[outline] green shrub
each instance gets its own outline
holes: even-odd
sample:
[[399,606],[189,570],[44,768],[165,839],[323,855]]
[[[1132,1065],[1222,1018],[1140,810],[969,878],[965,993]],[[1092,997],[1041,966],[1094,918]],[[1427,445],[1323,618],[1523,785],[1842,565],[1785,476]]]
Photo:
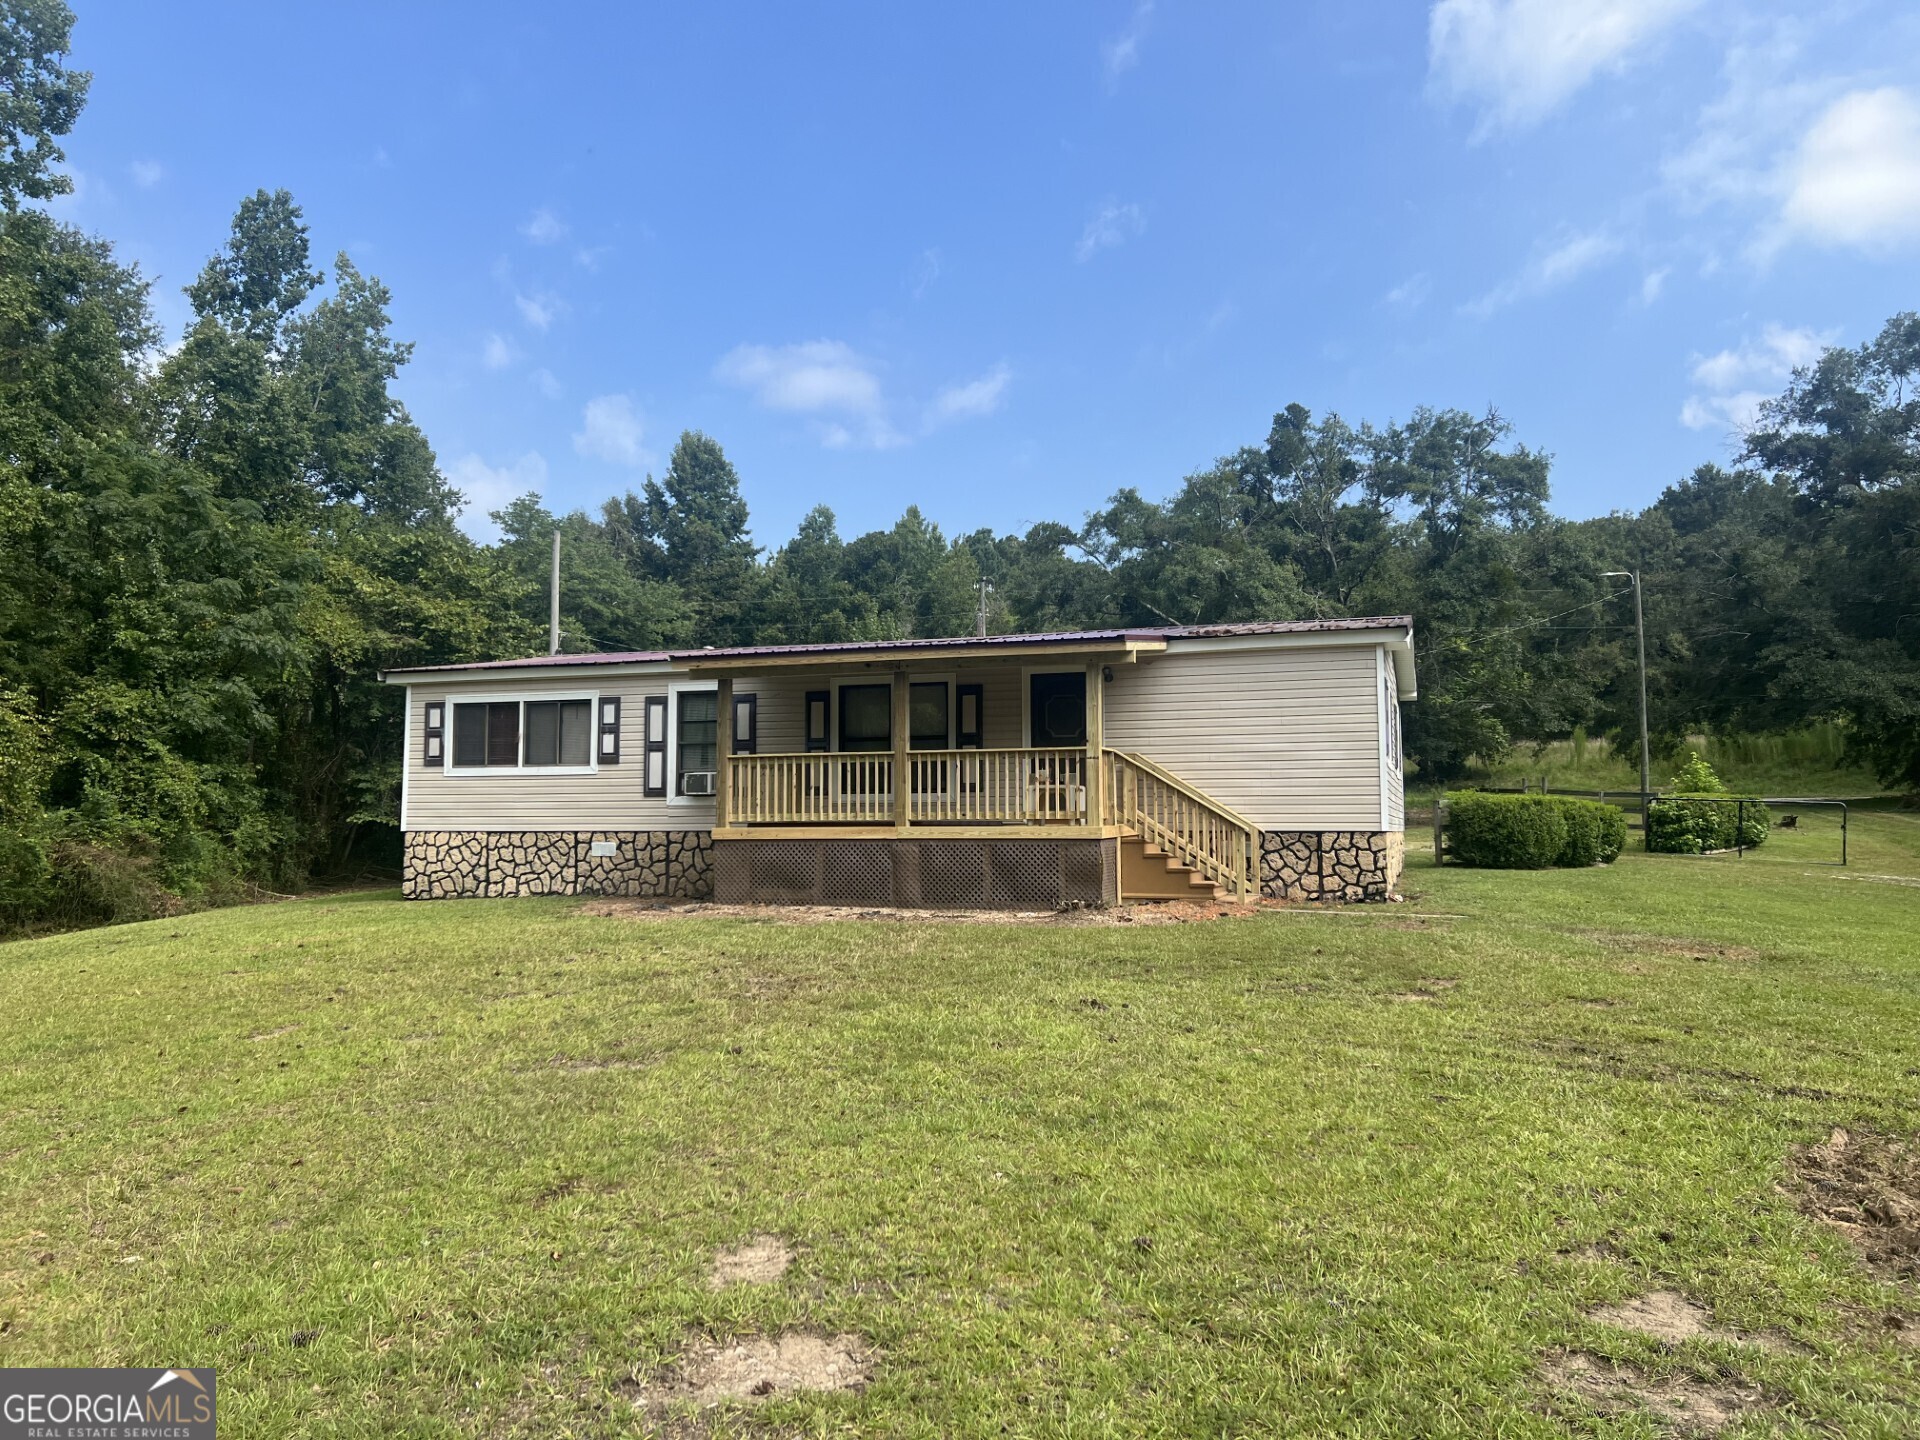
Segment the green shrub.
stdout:
[[1770,815],[1759,801],[1730,794],[1711,766],[1695,750],[1688,750],[1685,761],[1669,780],[1670,796],[1649,802],[1647,822],[1648,850],[1660,853],[1700,854],[1736,848],[1741,843],[1750,849],[1763,843],[1770,829]]
[[1569,840],[1554,864],[1561,867],[1577,868],[1610,863],[1619,856],[1626,842],[1627,828],[1626,818],[1617,806],[1573,797],[1539,797],[1561,807],[1567,826]]
[[1660,853],[1697,854],[1761,845],[1770,833],[1771,821],[1769,809],[1757,799],[1745,799],[1744,805],[1737,803],[1743,796],[1684,794],[1651,801],[1648,807],[1648,850]]
[[1556,867],[1583,867],[1614,860],[1625,845],[1626,819],[1616,807],[1595,801],[1548,795],[1505,795],[1468,792],[1447,796],[1447,852],[1461,864],[1484,868],[1533,869]]

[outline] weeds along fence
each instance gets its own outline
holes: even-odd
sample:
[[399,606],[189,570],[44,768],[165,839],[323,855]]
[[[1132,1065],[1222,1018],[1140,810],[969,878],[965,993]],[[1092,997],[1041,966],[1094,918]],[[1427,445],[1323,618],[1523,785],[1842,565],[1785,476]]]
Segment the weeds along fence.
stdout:
[[[1847,866],[1850,808],[1846,801],[1829,797],[1771,796],[1686,796],[1689,802],[1735,807],[1735,836],[1740,838],[1732,848],[1690,856],[1672,851],[1676,858],[1714,859],[1729,856],[1742,860],[1751,847],[1744,843],[1746,810],[1755,805],[1790,811],[1774,829],[1804,833],[1799,824],[1802,811],[1812,810],[1838,818],[1838,861],[1813,859],[1796,847],[1790,857],[1797,863]],[[1627,813],[1629,832],[1639,832],[1641,851],[1648,851],[1646,806],[1664,799],[1681,798],[1665,792],[1623,791],[1550,789],[1544,779],[1536,786],[1527,781],[1517,786],[1471,786],[1475,793],[1498,794],[1546,794],[1611,803]],[[1445,865],[1446,793],[1436,793],[1432,810],[1434,865]]]

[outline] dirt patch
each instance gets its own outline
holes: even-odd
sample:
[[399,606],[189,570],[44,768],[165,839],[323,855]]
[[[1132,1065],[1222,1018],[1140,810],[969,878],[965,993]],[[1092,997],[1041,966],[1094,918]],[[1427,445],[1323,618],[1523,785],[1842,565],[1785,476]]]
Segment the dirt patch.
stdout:
[[1541,1363],[1541,1376],[1556,1390],[1574,1394],[1596,1413],[1606,1418],[1639,1410],[1654,1415],[1684,1433],[1709,1434],[1718,1432],[1761,1404],[1763,1396],[1757,1387],[1728,1380],[1708,1381],[1685,1375],[1653,1377],[1634,1366],[1612,1362],[1590,1353],[1576,1351],[1549,1357]]
[[579,1058],[562,1055],[556,1055],[547,1062],[546,1068],[577,1073],[593,1073],[618,1070],[638,1070],[647,1068],[650,1062],[642,1060],[615,1058]]
[[780,1279],[794,1258],[793,1251],[779,1237],[761,1234],[739,1246],[718,1251],[708,1277],[712,1289],[723,1289],[736,1284],[765,1284]]
[[302,1028],[300,1024],[296,1023],[279,1027],[271,1030],[255,1033],[249,1036],[249,1040],[256,1042],[267,1040],[291,1033]]
[[1640,954],[1704,961],[1712,960],[1752,962],[1762,959],[1762,952],[1752,947],[1717,943],[1690,937],[1675,937],[1584,928],[1573,931],[1609,948]]
[[1396,1002],[1438,1003],[1446,992],[1458,986],[1458,979],[1450,977],[1421,977],[1409,991],[1390,992],[1388,998]]
[[1799,1183],[1803,1208],[1847,1237],[1856,1246],[1871,1271],[1881,1278],[1912,1284],[1920,1279],[1920,1143],[1835,1127],[1825,1142],[1804,1148],[1793,1157],[1792,1166]]
[[1674,1291],[1657,1291],[1616,1304],[1602,1306],[1588,1312],[1588,1318],[1601,1324],[1634,1331],[1669,1344],[1698,1339],[1747,1344],[1762,1343],[1738,1332],[1717,1328],[1708,1309]]
[[646,921],[692,918],[731,919],[778,925],[809,925],[857,921],[930,924],[1043,925],[1077,927],[1180,924],[1247,918],[1281,906],[1266,902],[1245,905],[1223,902],[1171,901],[1103,907],[1075,907],[1054,911],[994,911],[812,905],[739,905],[708,902],[664,903],[637,901],[609,901],[583,906],[583,913],[606,918]]
[[652,1381],[627,1388],[637,1408],[664,1408],[679,1401],[705,1407],[731,1402],[756,1404],[774,1396],[798,1392],[861,1391],[870,1381],[877,1358],[862,1337],[852,1334],[829,1336],[796,1330],[775,1336],[747,1336],[723,1343],[702,1339],[692,1343],[680,1359]]

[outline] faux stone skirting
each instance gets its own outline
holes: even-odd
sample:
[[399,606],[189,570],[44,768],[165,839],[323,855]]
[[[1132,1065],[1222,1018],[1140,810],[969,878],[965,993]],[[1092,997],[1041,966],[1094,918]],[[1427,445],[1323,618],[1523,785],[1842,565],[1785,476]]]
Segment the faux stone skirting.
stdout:
[[714,898],[724,903],[853,905],[909,908],[1056,909],[1070,904],[1103,905],[1119,902],[1118,840],[1110,839],[924,839],[721,840],[713,845]]
[[1262,835],[1261,886],[1263,895],[1275,899],[1353,902],[1388,899],[1401,874],[1404,861],[1404,836],[1403,832],[1325,831],[1299,832],[1268,831]]
[[[403,895],[410,899],[493,897],[546,894],[670,898],[696,900],[713,898],[712,841],[707,831],[550,832],[409,831],[406,835]],[[595,847],[612,853],[594,854]]]

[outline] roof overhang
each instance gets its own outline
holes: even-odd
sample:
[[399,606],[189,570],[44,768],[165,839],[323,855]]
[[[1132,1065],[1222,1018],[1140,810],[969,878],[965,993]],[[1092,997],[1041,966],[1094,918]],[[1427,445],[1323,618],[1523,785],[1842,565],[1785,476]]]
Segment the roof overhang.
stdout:
[[1115,639],[1014,645],[999,641],[972,645],[944,645],[881,650],[853,647],[804,653],[718,654],[711,657],[687,656],[682,661],[688,673],[695,678],[725,674],[805,671],[858,668],[892,670],[927,664],[1006,662],[1014,657],[1070,657],[1087,662],[1106,659],[1129,662],[1167,650],[1166,640]]

